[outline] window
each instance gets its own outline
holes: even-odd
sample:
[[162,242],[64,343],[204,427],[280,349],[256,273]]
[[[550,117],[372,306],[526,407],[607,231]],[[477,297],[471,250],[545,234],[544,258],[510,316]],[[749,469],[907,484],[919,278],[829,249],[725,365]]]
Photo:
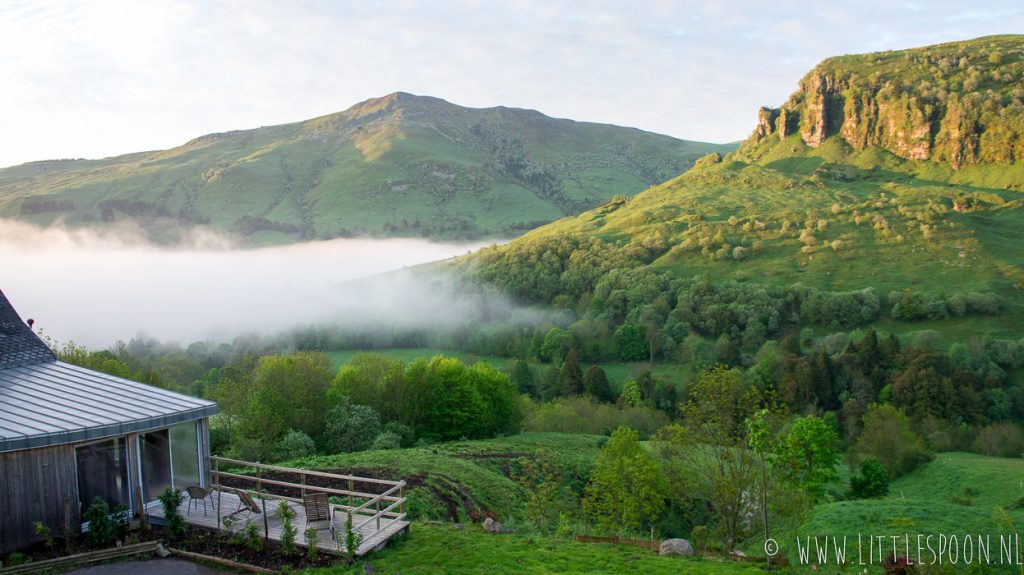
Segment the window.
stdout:
[[200,452],[198,438],[197,422],[188,422],[165,429],[140,434],[140,452],[142,479],[146,502],[153,502],[170,486],[180,489],[201,484]]
[[119,505],[130,506],[130,499],[128,477],[127,444],[124,438],[116,438],[81,446],[75,449],[78,478],[80,513],[84,514],[94,498],[98,496],[104,499],[111,509]]

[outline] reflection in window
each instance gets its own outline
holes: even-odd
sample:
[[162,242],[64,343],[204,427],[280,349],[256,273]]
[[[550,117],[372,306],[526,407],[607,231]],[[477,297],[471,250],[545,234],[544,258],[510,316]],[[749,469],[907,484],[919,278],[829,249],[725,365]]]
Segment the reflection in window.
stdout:
[[142,476],[146,502],[156,501],[159,496],[171,485],[171,477],[170,444],[168,430],[163,429],[157,431],[141,434],[140,439],[140,453],[142,468]]
[[189,486],[200,484],[200,467],[197,430],[197,425],[194,421],[170,427],[173,475],[173,485],[182,490]]
[[77,447],[75,451],[78,475],[80,513],[84,513],[96,496],[103,498],[112,509],[118,505],[130,506],[126,441],[122,437]]

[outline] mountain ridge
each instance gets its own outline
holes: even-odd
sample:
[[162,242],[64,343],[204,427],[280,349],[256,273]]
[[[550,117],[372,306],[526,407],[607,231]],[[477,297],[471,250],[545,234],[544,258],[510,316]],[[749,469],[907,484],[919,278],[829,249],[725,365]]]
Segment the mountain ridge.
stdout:
[[179,230],[198,225],[241,237],[249,245],[354,236],[404,236],[438,238],[465,238],[515,234],[606,201],[615,195],[635,193],[685,169],[707,151],[730,152],[735,146],[692,142],[630,128],[553,118],[533,110],[503,107],[466,108],[438,98],[397,92],[360,102],[343,111],[293,123],[207,134],[170,149],[135,153],[99,160],[51,160],[0,169],[0,215],[47,225],[59,220],[69,226],[101,226],[120,220],[139,220],[158,240],[172,238]]

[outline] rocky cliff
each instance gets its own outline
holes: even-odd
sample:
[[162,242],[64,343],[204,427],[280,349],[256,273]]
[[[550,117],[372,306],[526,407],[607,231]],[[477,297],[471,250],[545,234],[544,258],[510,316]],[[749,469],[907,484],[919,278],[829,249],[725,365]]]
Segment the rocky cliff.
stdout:
[[800,81],[798,90],[779,109],[759,109],[757,127],[747,144],[755,144],[798,133],[805,144],[815,148],[831,137],[838,137],[857,150],[877,145],[904,159],[947,162],[955,168],[978,163],[1010,163],[1024,160],[1024,36],[1020,35],[995,36],[916,49],[831,58],[821,63]]

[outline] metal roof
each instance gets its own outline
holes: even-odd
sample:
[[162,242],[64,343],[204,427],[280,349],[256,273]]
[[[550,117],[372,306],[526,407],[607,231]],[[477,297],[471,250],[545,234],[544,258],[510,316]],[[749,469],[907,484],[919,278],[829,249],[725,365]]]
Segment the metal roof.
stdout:
[[163,427],[214,415],[218,411],[215,403],[57,361],[0,369],[0,452],[36,448],[82,441]]
[[36,335],[17,313],[4,294],[0,290],[0,369],[56,360],[55,355]]

